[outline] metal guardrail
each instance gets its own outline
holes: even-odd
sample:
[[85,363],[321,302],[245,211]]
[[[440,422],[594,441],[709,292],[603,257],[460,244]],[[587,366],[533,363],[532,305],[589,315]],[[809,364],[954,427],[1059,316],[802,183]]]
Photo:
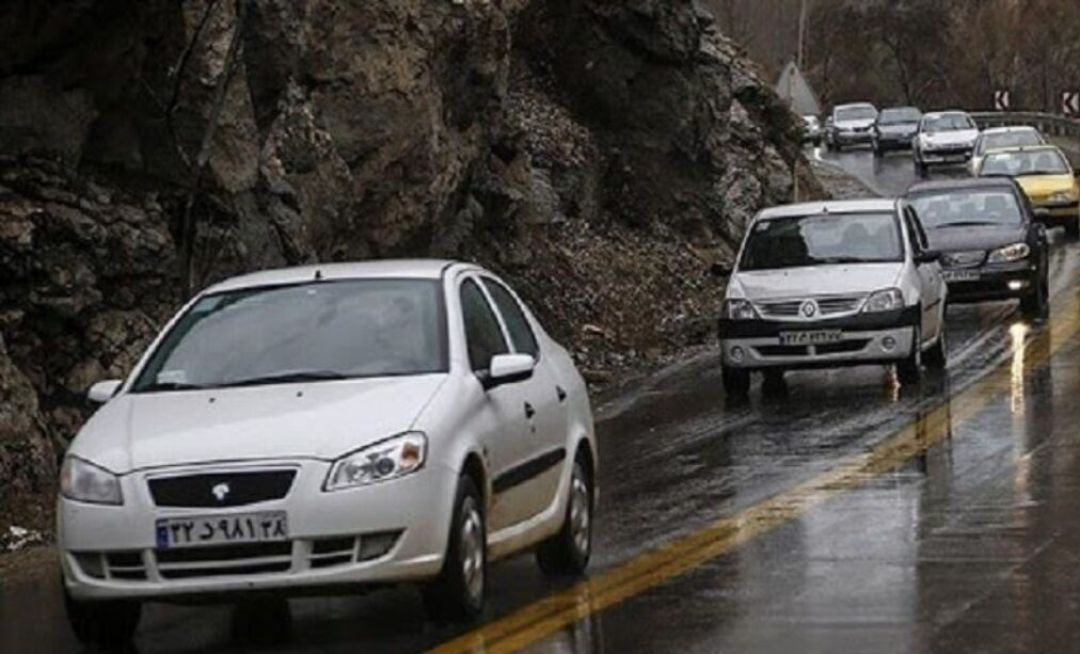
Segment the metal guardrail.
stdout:
[[977,112],[970,114],[981,129],[1010,126],[1025,125],[1035,127],[1047,135],[1076,139],[1080,139],[1080,120],[1057,115],[1037,112]]

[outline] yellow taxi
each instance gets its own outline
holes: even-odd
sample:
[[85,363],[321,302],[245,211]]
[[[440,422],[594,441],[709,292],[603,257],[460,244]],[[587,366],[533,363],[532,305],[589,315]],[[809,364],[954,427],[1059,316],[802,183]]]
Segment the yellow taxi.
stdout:
[[1080,237],[1080,184],[1068,159],[1060,149],[1051,145],[1044,145],[989,152],[981,163],[978,172],[978,176],[1007,176],[1015,178],[1024,190],[1033,205],[1037,217],[1047,225],[1064,227],[1068,235],[1073,238]]

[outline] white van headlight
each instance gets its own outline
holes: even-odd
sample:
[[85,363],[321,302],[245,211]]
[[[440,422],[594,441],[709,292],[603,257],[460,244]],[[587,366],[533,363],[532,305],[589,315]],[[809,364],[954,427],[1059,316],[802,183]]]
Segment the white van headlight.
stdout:
[[863,313],[877,313],[898,310],[904,308],[904,300],[902,292],[896,288],[891,288],[873,293],[867,300],[863,309]]
[[376,483],[402,477],[417,471],[422,467],[426,459],[427,441],[426,436],[419,432],[409,432],[391,438],[348,454],[335,461],[329,473],[323,490],[333,491]]
[[69,456],[63,462],[60,478],[60,489],[63,496],[72,500],[89,503],[109,505],[123,505],[123,498],[118,477],[105,469],[73,456]]
[[741,299],[731,299],[724,302],[722,312],[725,319],[732,320],[753,320],[758,318],[757,312],[753,305],[750,301]]

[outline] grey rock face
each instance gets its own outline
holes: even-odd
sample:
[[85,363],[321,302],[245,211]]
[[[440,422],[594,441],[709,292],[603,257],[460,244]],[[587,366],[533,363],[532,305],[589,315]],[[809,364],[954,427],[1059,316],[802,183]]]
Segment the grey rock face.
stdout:
[[718,292],[705,275],[709,262],[730,254],[756,209],[790,197],[798,146],[791,117],[729,42],[713,32],[710,16],[690,0],[381,0],[373,3],[324,0],[12,0],[0,6],[0,337],[0,386],[12,399],[0,423],[0,443],[23,443],[38,463],[19,488],[50,477],[58,445],[73,435],[88,409],[81,395],[96,378],[126,375],[147,339],[183,298],[184,292],[236,272],[319,260],[434,255],[475,259],[508,276],[595,378],[708,340]]
[[50,490],[55,482],[56,445],[66,442],[89,413],[83,394],[94,381],[126,375],[160,322],[180,299],[175,250],[164,211],[152,196],[135,197],[75,178],[68,170],[46,162],[0,159],[0,468],[0,505],[11,495]]

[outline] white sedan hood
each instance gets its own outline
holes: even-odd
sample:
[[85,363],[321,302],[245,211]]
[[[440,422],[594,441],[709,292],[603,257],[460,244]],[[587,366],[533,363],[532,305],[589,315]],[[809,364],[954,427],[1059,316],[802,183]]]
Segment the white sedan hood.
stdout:
[[941,147],[944,146],[967,145],[972,145],[977,139],[979,135],[978,130],[960,130],[956,131],[941,132],[923,135],[924,142],[930,145]]
[[448,376],[432,375],[190,391],[122,395],[110,402],[89,421],[72,445],[71,453],[120,474],[147,468],[218,461],[312,458],[330,460],[371,443],[408,430]]
[[850,130],[861,129],[868,129],[876,123],[876,119],[870,118],[872,119],[858,119],[834,121],[837,128]]
[[736,274],[729,288],[728,297],[734,299],[748,299],[755,302],[782,299],[794,299],[838,295],[861,295],[896,286],[902,269],[902,264],[897,263],[819,266],[760,271],[745,271]]

